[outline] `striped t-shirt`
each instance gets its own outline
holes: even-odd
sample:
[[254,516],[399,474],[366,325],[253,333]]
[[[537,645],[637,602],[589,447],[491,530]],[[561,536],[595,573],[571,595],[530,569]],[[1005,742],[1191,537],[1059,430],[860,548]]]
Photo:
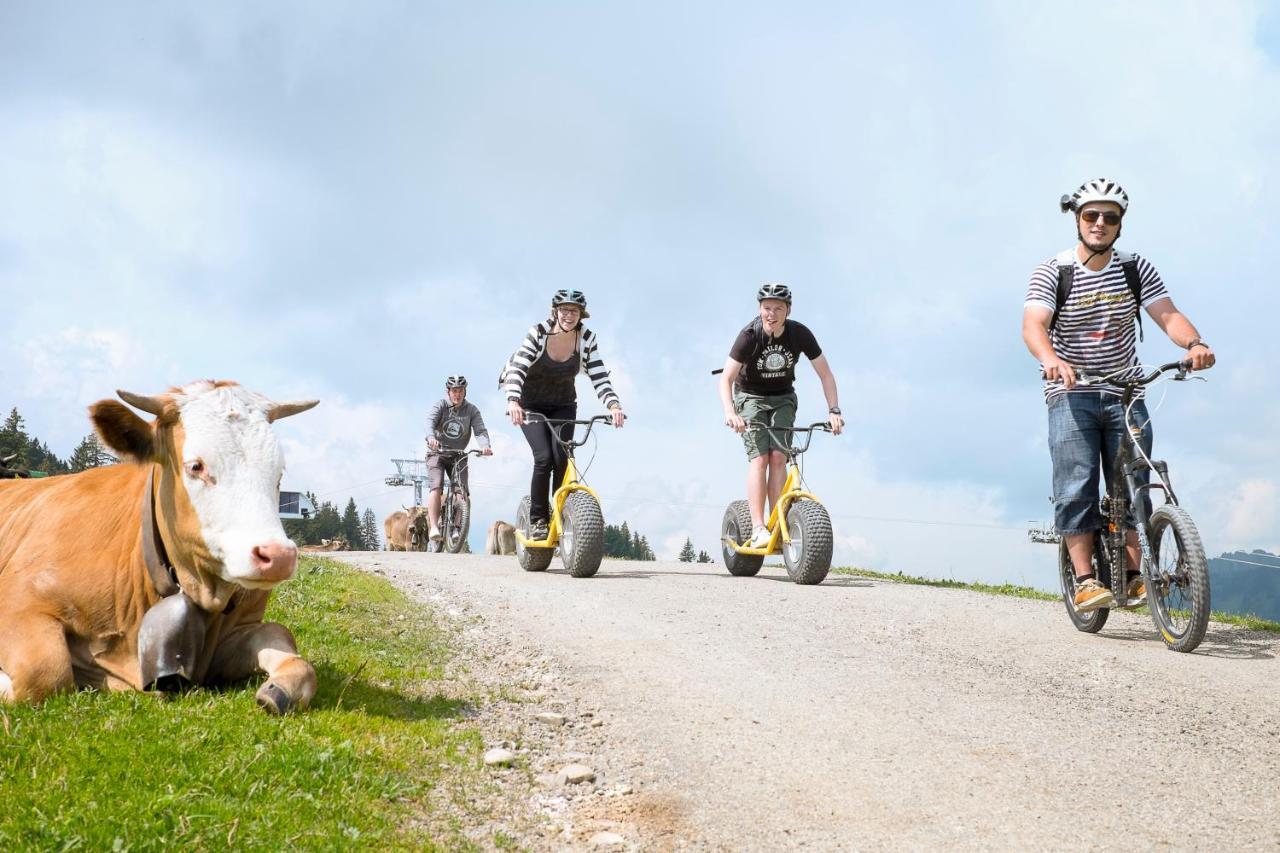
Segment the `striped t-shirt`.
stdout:
[[[1031,276],[1025,304],[1055,310],[1058,279],[1058,259],[1065,256],[1074,259],[1075,267],[1072,289],[1050,335],[1050,342],[1056,354],[1070,365],[1094,375],[1103,375],[1138,365],[1135,321],[1138,308],[1124,277],[1121,261],[1130,257],[1136,260],[1140,283],[1141,307],[1145,309],[1168,294],[1156,269],[1144,257],[1114,251],[1107,265],[1099,271],[1089,270],[1080,263],[1072,249],[1037,266]],[[1121,392],[1117,385],[1077,385],[1072,392]],[[1045,381],[1044,388],[1046,402],[1065,392],[1060,381]]]

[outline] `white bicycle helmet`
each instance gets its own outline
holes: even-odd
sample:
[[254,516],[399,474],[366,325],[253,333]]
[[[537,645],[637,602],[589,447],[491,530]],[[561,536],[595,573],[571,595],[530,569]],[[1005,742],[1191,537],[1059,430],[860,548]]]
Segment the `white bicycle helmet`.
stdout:
[[1129,202],[1129,198],[1123,188],[1117,183],[1107,178],[1098,178],[1083,183],[1073,194],[1061,196],[1060,207],[1063,212],[1072,212],[1077,211],[1084,205],[1091,202],[1111,202],[1119,205],[1122,213],[1126,212]]
[[446,389],[463,388],[467,388],[467,379],[461,375],[448,377],[445,384]]
[[574,305],[579,307],[582,312],[582,318],[585,319],[590,316],[587,310],[587,302],[584,293],[578,290],[564,289],[560,289],[554,294],[552,299],[551,306],[553,310],[562,305]]
[[792,304],[792,294],[789,287],[780,283],[766,283],[760,287],[757,293],[757,301],[760,302],[766,299],[775,299],[783,301],[790,307]]

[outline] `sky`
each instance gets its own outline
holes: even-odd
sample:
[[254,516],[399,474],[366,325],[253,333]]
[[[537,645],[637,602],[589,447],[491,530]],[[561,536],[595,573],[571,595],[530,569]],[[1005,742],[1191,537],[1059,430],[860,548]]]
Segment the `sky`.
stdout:
[[[277,399],[320,398],[320,407],[277,425],[289,462],[284,486],[387,513],[412,501],[412,490],[385,486],[393,457],[422,456],[425,415],[452,373],[468,376],[498,453],[472,467],[476,528],[513,515],[531,466],[527,444],[506,420],[496,374],[558,288],[580,288],[630,421],[580,453],[609,520],[642,531],[660,557],[673,558],[687,537],[715,556],[723,508],[746,489],[741,442],[724,427],[714,378],[763,281],[785,281],[795,291],[794,318],[813,329],[837,377],[848,432],[815,437],[804,476],[834,517],[837,563],[955,579],[1054,585],[1055,549],[1027,541],[1027,527],[1051,519],[1046,420],[1036,365],[1020,339],[1021,310],[1031,269],[1076,240],[1056,200],[1093,176],[1119,179],[1132,199],[1119,247],[1145,255],[1220,359],[1203,383],[1167,384],[1153,395],[1156,448],[1212,554],[1239,548],[1280,551],[1280,426],[1275,337],[1280,128],[1280,14],[1272,4],[1151,1],[1107,4],[637,3],[2,3],[0,22],[0,408],[19,407],[31,431],[65,457],[89,430],[85,407],[121,388],[147,394],[199,378],[231,378]],[[799,367],[800,421],[821,420],[826,408],[813,370]],[[1179,350],[1148,320],[1140,356],[1153,365],[1177,359]],[[585,377],[578,382],[581,414],[601,411]]]

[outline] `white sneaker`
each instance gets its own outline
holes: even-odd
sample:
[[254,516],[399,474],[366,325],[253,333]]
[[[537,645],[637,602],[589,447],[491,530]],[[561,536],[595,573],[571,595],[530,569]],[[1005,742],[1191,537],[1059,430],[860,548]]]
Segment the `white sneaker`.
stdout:
[[746,547],[755,548],[764,548],[768,546],[772,537],[772,533],[765,527],[757,527],[753,532],[752,536]]
[[443,535],[441,529],[431,525],[430,529],[429,538],[433,541],[439,542],[443,540]]

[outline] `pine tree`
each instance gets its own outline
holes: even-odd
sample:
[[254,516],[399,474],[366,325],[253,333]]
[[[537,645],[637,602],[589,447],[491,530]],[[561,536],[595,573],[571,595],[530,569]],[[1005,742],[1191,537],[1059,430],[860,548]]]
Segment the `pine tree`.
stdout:
[[0,459],[18,453],[18,458],[9,463],[11,467],[19,467],[26,464],[25,454],[28,444],[28,437],[25,431],[23,419],[15,406],[0,427]]
[[711,557],[707,553],[706,551],[699,551],[697,559],[697,563],[711,563],[712,561]]
[[639,536],[638,541],[637,554],[635,559],[645,561],[655,561],[656,557],[649,545],[647,537]]
[[71,472],[78,472],[115,463],[117,459],[111,454],[107,450],[95,433],[89,433],[75,449],[68,462],[68,466]]
[[360,517],[354,498],[350,498],[343,514],[341,532],[353,550],[365,550],[363,542],[363,535]]
[[685,543],[678,556],[679,561],[689,563],[694,562],[695,558],[695,551],[690,537],[687,537]]
[[377,520],[374,511],[370,508],[366,508],[362,517],[362,530],[363,546],[364,550],[374,551],[379,550],[381,546]]
[[323,540],[330,540],[342,534],[343,530],[342,518],[339,514],[334,504],[326,501],[318,505],[314,528],[315,542],[310,544],[318,544]]

